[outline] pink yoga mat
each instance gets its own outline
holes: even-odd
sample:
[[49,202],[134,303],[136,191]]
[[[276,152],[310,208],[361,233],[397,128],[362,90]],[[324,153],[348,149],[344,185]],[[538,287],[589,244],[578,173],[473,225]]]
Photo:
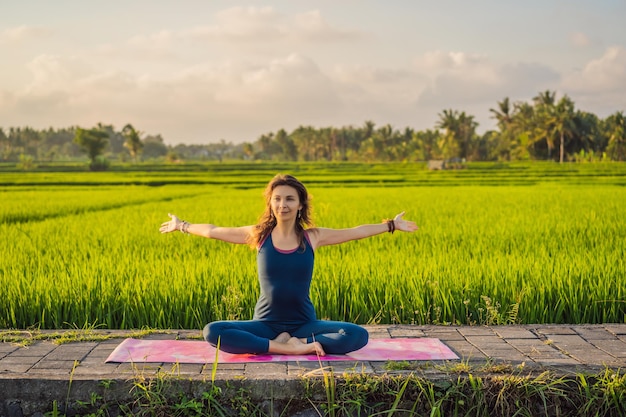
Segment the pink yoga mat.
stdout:
[[[264,354],[260,355],[244,354],[231,354],[219,351],[217,363],[268,362],[295,361],[376,361],[399,360],[445,360],[458,359],[457,355],[438,339],[434,338],[392,338],[390,339],[370,339],[369,343],[361,349],[345,355],[326,355],[319,358],[315,355],[280,355]],[[216,349],[204,341],[174,340],[159,340],[137,339],[128,338],[115,348],[105,362],[164,363],[215,363]]]

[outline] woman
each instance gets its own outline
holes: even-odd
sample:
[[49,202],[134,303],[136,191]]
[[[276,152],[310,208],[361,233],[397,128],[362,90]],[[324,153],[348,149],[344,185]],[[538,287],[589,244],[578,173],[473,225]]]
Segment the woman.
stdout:
[[417,230],[416,223],[402,219],[404,212],[380,224],[371,224],[343,229],[313,227],[308,193],[304,185],[293,176],[279,174],[272,179],[265,190],[266,208],[258,224],[240,227],[221,227],[210,224],[191,224],[169,213],[171,220],[162,224],[160,228],[161,233],[176,231],[216,239],[235,244],[249,244],[257,249],[257,261],[260,295],[256,305],[253,320],[243,321],[218,321],[207,324],[203,332],[205,339],[214,346],[218,345],[222,351],[233,353],[264,354],[343,354],[359,349],[368,343],[368,333],[363,327],[350,323],[318,320],[309,293],[313,270],[315,249],[323,246],[338,244],[396,230],[410,232]]

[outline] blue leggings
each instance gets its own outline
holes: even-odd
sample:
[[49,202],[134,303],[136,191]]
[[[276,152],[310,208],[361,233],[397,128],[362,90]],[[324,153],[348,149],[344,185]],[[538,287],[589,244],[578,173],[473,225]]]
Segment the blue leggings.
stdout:
[[287,332],[293,337],[304,338],[310,343],[316,341],[320,343],[327,354],[344,354],[361,348],[367,344],[369,335],[363,327],[350,323],[334,321],[318,320],[297,324],[287,324],[255,320],[247,321],[218,321],[207,324],[204,328],[203,333],[205,340],[214,346],[220,341],[220,350],[230,353],[241,354],[260,354],[267,353],[269,348],[269,341],[277,337],[280,333]]

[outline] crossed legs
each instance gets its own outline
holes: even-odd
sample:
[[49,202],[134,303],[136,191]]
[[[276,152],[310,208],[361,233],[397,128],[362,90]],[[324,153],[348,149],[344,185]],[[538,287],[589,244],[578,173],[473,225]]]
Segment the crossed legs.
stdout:
[[207,324],[203,331],[204,339],[216,347],[219,341],[220,350],[230,353],[237,353],[260,354],[265,353],[288,354],[316,354],[320,355],[331,354],[343,354],[359,349],[367,344],[368,334],[364,328],[355,324],[343,322],[317,320],[297,325],[287,325],[261,321],[252,320],[248,321],[218,321]]

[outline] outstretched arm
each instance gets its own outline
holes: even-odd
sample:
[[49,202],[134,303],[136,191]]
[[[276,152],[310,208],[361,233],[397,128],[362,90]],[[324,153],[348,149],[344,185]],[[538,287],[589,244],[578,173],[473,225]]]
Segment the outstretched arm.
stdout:
[[351,228],[341,229],[319,228],[312,229],[310,235],[314,249],[318,247],[343,243],[348,241],[360,239],[391,231],[415,232],[418,228],[415,222],[403,219],[404,211],[394,217],[391,227],[387,221],[379,224],[370,224],[362,225]]
[[160,233],[166,233],[178,231],[208,238],[220,240],[231,243],[240,244],[244,244],[248,243],[248,238],[252,232],[253,226],[231,227],[221,227],[210,224],[194,224],[184,221],[172,214],[167,214],[172,220],[162,223],[160,229]]

